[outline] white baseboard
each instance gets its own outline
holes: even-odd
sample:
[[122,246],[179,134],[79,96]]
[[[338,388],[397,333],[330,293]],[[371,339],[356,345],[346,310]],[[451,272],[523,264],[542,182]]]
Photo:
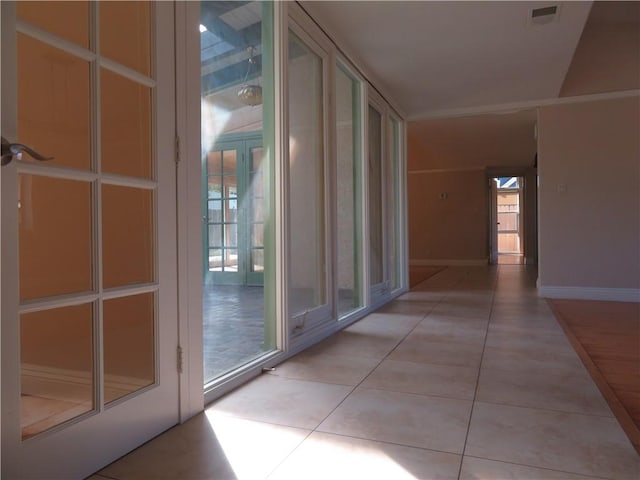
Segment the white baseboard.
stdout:
[[640,289],[614,288],[580,287],[567,287],[539,286],[539,295],[546,298],[561,299],[573,299],[590,300],[607,301],[630,302],[640,302]]
[[467,260],[451,259],[409,259],[409,266],[486,266],[488,263],[488,259],[471,259]]

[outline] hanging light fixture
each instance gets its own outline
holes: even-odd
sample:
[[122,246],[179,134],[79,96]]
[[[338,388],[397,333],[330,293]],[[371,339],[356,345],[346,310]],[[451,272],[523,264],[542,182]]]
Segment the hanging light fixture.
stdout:
[[249,56],[247,71],[242,85],[238,91],[237,94],[242,103],[251,106],[261,105],[263,100],[262,93],[262,87],[258,84],[252,84],[246,83],[252,68],[256,62],[254,55],[254,48],[252,45],[249,49],[250,58]]

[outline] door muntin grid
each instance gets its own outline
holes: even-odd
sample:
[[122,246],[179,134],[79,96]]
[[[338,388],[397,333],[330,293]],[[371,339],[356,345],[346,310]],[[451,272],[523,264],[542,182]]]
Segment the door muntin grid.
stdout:
[[[23,284],[17,309],[21,325],[21,427],[23,440],[53,430],[103,411],[113,398],[113,386],[125,387],[116,398],[122,399],[157,384],[157,200],[157,189],[153,134],[155,113],[155,86],[151,50],[153,5],[146,5],[146,15],[135,15],[136,21],[146,25],[148,40],[136,52],[149,67],[145,75],[109,56],[102,56],[100,46],[123,34],[100,15],[101,9],[112,9],[102,3],[70,2],[59,4],[60,11],[49,16],[46,2],[20,2],[17,11],[17,142],[26,143],[57,158],[49,164],[16,161],[18,188],[18,276]],[[142,297],[146,298],[145,328],[138,328],[148,345],[143,362],[138,361],[139,345],[124,345],[138,319],[134,316],[116,326],[111,321],[113,305]],[[71,33],[61,29],[58,14],[66,11],[82,24]],[[116,349],[121,365],[130,365],[110,376],[111,364],[104,348]],[[142,129],[131,136],[138,144],[118,143],[129,121]],[[73,378],[73,386],[61,393],[60,378]],[[55,409],[53,419],[37,419],[46,408]],[[144,381],[135,378],[135,369],[145,370]],[[34,76],[32,71],[46,71],[50,75]],[[138,275],[126,269],[141,265]],[[122,310],[115,316],[126,319],[128,312]],[[100,24],[101,36],[90,26]],[[50,239],[45,243],[33,241],[37,237]],[[121,8],[139,8],[132,3]],[[56,327],[47,335],[45,327]],[[121,194],[107,195],[115,189]]]

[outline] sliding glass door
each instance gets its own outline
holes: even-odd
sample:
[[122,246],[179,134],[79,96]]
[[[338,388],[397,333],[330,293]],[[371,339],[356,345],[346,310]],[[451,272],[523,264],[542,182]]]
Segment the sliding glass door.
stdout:
[[336,183],[335,187],[336,197],[336,230],[337,260],[336,269],[337,297],[337,315],[341,318],[360,308],[364,305],[362,278],[363,274],[362,189],[362,153],[361,142],[362,136],[361,83],[347,67],[337,64],[335,80],[336,116]]
[[390,292],[403,286],[403,274],[404,270],[402,264],[403,253],[402,228],[403,223],[402,210],[403,203],[402,199],[403,191],[401,182],[402,178],[401,172],[403,167],[402,144],[402,131],[400,121],[395,117],[389,114],[388,121],[388,154],[386,164],[387,191],[386,196],[386,212],[387,216],[386,227],[386,233],[388,240],[388,250],[389,272]]
[[369,275],[370,303],[375,305],[385,301],[395,292],[406,286],[404,261],[405,255],[403,228],[404,224],[404,193],[403,170],[404,166],[403,149],[404,142],[401,122],[382,98],[370,90],[369,92],[367,141],[368,155],[368,195]]
[[203,1],[200,5],[200,38],[202,203],[203,327],[204,381],[211,385],[232,371],[240,370],[276,348],[274,211],[273,206],[274,152],[273,23],[273,2],[233,2]]
[[[199,223],[197,266],[190,263],[189,272],[202,268],[198,282],[202,286],[204,379],[206,392],[234,382],[235,375],[248,375],[277,358],[280,351],[302,348],[337,328],[339,319],[349,322],[390,299],[392,288],[402,287],[399,251],[398,174],[395,152],[400,152],[399,128],[390,122],[389,106],[346,59],[340,57],[330,39],[294,3],[202,1],[196,18],[193,3],[186,8],[199,23],[198,71],[200,82],[201,143],[198,184],[189,176],[187,199],[190,206],[190,224]],[[198,219],[190,196],[198,191]],[[195,255],[188,254],[189,262],[196,262]]]
[[291,333],[297,334],[330,317],[329,304],[330,300],[329,277],[331,270],[328,240],[328,222],[326,125],[326,71],[328,54],[309,36],[292,23],[288,35],[288,76],[289,162],[288,167],[289,183],[289,274],[288,305]]
[[383,177],[384,169],[384,162],[383,116],[382,109],[373,103],[369,103],[368,108],[368,216],[369,226],[368,230],[369,240],[369,280],[370,296],[374,299],[387,293],[388,289],[386,280],[384,232],[385,212],[383,207],[384,191]]

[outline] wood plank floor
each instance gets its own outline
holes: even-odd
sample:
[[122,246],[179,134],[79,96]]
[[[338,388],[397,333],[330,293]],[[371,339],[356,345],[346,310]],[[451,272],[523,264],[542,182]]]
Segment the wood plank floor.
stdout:
[[616,416],[638,452],[640,453],[640,303],[563,300],[548,300],[559,322]]

